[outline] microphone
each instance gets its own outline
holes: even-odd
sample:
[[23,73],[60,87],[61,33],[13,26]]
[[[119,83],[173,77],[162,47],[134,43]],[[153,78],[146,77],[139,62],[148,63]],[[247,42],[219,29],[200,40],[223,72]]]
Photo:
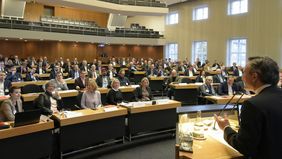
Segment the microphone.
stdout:
[[[218,116],[220,116],[221,115],[223,111],[225,111],[226,108],[233,99],[235,97],[236,93],[233,93],[233,95],[228,101],[225,105],[217,115]],[[215,120],[214,123],[213,129],[216,130],[215,126],[216,122]]]
[[239,110],[239,103],[242,98],[245,94],[244,92],[239,92],[242,94],[240,96],[234,105],[232,109],[232,112],[236,106],[237,108],[238,113],[237,116],[239,125],[240,125],[240,121]]

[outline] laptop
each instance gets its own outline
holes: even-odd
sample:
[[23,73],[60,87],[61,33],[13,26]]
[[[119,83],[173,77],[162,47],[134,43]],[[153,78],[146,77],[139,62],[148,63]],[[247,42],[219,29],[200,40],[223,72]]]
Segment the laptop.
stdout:
[[31,124],[38,123],[39,123],[40,119],[41,113],[40,109],[35,109],[37,110],[32,110],[23,112],[19,112],[15,114],[15,119],[13,127],[17,127]]

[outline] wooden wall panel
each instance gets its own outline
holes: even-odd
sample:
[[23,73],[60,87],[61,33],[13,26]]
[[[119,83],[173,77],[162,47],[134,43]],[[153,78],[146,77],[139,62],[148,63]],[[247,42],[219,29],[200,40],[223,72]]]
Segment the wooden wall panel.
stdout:
[[24,14],[24,19],[28,21],[33,21],[38,22],[40,21],[40,17],[43,15],[43,11],[44,9],[43,5],[37,3],[29,2],[31,3],[26,3]]
[[109,14],[105,13],[96,12],[92,11],[88,11],[84,10],[69,8],[59,7],[55,7],[55,16],[57,17],[61,17],[69,19],[81,20],[90,21],[95,21],[99,26],[103,27],[107,27],[107,23]]
[[25,58],[31,56],[33,56],[37,58],[47,56],[50,61],[63,57],[64,59],[68,58],[72,60],[76,57],[80,61],[85,59],[90,62],[92,62],[94,58],[98,58],[101,52],[107,53],[108,57],[125,57],[146,58],[151,58],[158,59],[163,58],[163,46],[144,46],[122,45],[107,45],[103,48],[97,47],[97,44],[85,43],[64,42],[46,41],[30,41],[26,42],[22,41],[14,41],[8,40],[10,41],[0,40],[0,54],[3,54],[5,56],[17,55],[21,58]]
[[[59,6],[55,6],[55,17],[61,17],[69,19],[78,20],[91,21],[95,21],[99,26],[103,27],[107,27],[107,23],[109,14],[107,13],[102,13],[93,11],[89,11],[78,9],[61,7]],[[40,18],[43,14],[44,9],[44,5],[37,3],[29,2],[31,3],[26,3],[26,6],[24,15],[24,19],[30,21],[40,21]]]

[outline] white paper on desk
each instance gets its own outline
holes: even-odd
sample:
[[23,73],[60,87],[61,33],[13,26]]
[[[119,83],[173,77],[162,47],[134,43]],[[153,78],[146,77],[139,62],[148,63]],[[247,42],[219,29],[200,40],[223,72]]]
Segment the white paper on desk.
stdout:
[[82,116],[82,113],[80,112],[68,111],[64,111],[64,115],[65,114],[67,118],[78,117],[78,116]]
[[104,111],[107,112],[115,111],[119,109],[115,106],[110,106],[112,107],[104,107]]
[[133,102],[133,107],[141,107],[145,106],[145,102]]
[[136,88],[140,86],[141,85],[131,85],[131,87]]
[[187,85],[187,83],[179,83],[179,85]]
[[156,99],[156,104],[167,104],[171,101],[168,99],[158,99],[157,101]]

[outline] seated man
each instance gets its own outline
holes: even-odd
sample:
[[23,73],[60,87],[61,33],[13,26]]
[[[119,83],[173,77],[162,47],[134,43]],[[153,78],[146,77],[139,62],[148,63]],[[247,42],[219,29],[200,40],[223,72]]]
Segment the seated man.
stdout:
[[220,85],[218,92],[219,95],[233,95],[233,94],[238,92],[239,90],[238,91],[238,86],[237,86],[235,82],[234,84],[234,77],[230,76],[226,79],[228,80],[226,81]]
[[[63,78],[63,73],[59,72],[56,74],[56,78],[49,81],[51,82],[55,85],[55,89],[59,91],[60,90],[68,90],[68,87],[66,83]],[[46,86],[45,87],[46,89]]]
[[121,69],[119,72],[118,80],[120,81],[120,85],[122,86],[126,86],[130,85],[130,82],[128,78],[126,77],[125,76],[125,70]]
[[217,74],[213,76],[213,82],[216,83],[221,83],[221,84],[227,80],[225,78],[222,74],[222,70],[220,69],[215,70],[217,71]]
[[9,72],[6,77],[6,81],[7,80],[11,82],[17,82],[22,81],[22,79],[21,74],[17,72],[15,67],[13,65],[9,70]]
[[204,84],[200,86],[199,90],[200,92],[200,96],[212,96],[216,95],[216,93],[212,85],[213,81],[212,76],[208,76],[205,78],[205,82]]
[[38,81],[39,79],[38,74],[34,72],[36,72],[36,68],[32,68],[30,72],[26,74],[26,79],[24,80],[29,81]]
[[0,72],[0,96],[7,95],[9,93],[9,89],[11,86],[11,82],[7,80],[5,80],[5,76],[6,76],[4,72]]
[[56,90],[56,84],[50,81],[45,85],[46,89],[45,93],[39,95],[35,101],[35,107],[40,108],[43,115],[50,115],[54,113],[59,112],[59,111],[62,107],[62,101],[60,96]]
[[174,92],[170,87],[169,85],[172,83],[175,83],[173,82],[177,83],[181,82],[181,78],[177,75],[177,73],[175,69],[174,68],[171,72],[170,76],[165,83],[165,87],[167,88],[165,88],[168,92],[167,91],[167,95],[170,99],[173,95],[174,97]]
[[69,73],[69,77],[73,78],[74,79],[78,78],[79,76],[79,69],[78,65],[74,65],[73,68],[74,69],[71,69]]
[[101,75],[96,78],[96,82],[99,87],[106,88],[110,87],[111,80],[110,79],[108,75],[107,77],[107,72],[106,68],[102,68],[101,71]]
[[80,76],[79,77],[75,79],[75,84],[74,84],[76,89],[78,90],[83,89],[85,89],[88,81],[88,80],[87,76],[86,78],[87,72],[83,70],[80,71]]
[[14,121],[15,119],[15,114],[18,112],[23,112],[22,102],[21,97],[21,89],[18,87],[11,87],[9,91],[10,93],[10,98],[6,100],[3,101],[0,108],[0,121],[4,122],[7,121]]

